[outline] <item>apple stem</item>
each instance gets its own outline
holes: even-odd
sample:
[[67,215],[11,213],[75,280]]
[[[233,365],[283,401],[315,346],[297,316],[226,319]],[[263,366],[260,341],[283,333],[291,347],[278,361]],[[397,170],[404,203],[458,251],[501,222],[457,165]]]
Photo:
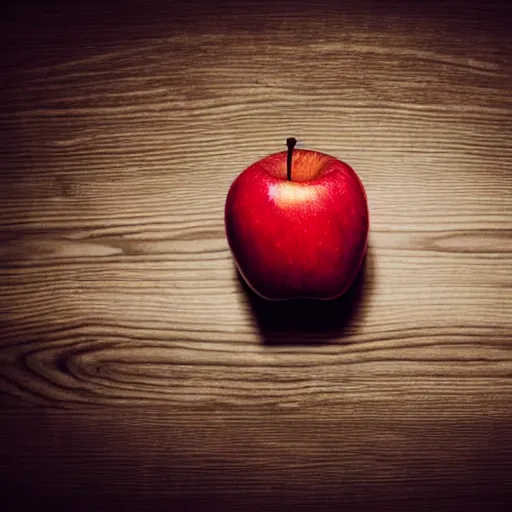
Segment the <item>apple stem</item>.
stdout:
[[287,180],[291,182],[292,164],[292,157],[294,148],[297,142],[295,138],[291,137],[286,139],[286,143],[288,148],[287,159]]

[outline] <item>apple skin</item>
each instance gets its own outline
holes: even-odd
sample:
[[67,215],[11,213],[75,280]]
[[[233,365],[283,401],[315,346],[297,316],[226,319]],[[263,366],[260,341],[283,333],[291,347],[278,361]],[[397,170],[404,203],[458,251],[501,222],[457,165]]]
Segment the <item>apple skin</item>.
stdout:
[[361,180],[349,165],[333,157],[316,151],[297,149],[292,154],[292,180],[287,180],[286,151],[270,155],[254,163],[239,175],[230,187],[225,204],[225,225],[227,240],[238,270],[251,289],[266,300],[281,300],[301,298],[332,299],[339,297],[349,288],[360,270],[367,249],[369,225],[369,215],[366,194]]

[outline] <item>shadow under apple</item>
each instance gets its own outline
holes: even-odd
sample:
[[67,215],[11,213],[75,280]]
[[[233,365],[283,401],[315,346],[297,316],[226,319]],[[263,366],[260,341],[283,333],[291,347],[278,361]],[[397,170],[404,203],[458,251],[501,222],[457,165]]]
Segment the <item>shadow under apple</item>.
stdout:
[[369,247],[360,271],[350,288],[339,298],[331,300],[297,299],[282,301],[269,301],[262,298],[253,291],[245,282],[241,275],[236,271],[238,285],[243,289],[243,295],[255,320],[263,343],[267,345],[318,345],[330,343],[348,334],[355,325],[361,322],[364,312],[364,298],[369,296],[369,292],[374,279],[373,258]]

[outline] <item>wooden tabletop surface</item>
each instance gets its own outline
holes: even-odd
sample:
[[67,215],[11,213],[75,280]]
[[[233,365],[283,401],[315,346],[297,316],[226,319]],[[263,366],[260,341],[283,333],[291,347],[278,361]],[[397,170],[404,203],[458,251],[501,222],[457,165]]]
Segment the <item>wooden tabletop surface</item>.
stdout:
[[[2,510],[43,510],[43,506],[73,510],[498,510],[512,500],[512,12],[505,2],[408,2],[404,1],[292,2],[141,2],[14,2],[2,13],[0,65],[0,454]],[[223,212],[228,186],[245,167],[265,155],[284,149],[288,137],[350,163],[361,177],[369,198],[371,221],[369,251],[363,273],[346,297],[330,303],[269,304],[252,296],[237,278],[224,234]]]

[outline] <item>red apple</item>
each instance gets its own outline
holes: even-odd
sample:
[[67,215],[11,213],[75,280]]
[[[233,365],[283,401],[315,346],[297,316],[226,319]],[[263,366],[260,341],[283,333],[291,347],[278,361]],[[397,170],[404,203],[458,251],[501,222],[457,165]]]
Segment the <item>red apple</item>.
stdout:
[[315,151],[298,149],[294,151],[295,139],[287,139],[288,150],[270,155],[254,163],[238,176],[229,189],[225,206],[225,224],[227,239],[239,272],[251,288],[262,297],[273,300],[300,298],[332,299],[340,296],[350,287],[361,267],[368,245],[369,215],[365,190],[358,176],[349,165],[331,156]]

